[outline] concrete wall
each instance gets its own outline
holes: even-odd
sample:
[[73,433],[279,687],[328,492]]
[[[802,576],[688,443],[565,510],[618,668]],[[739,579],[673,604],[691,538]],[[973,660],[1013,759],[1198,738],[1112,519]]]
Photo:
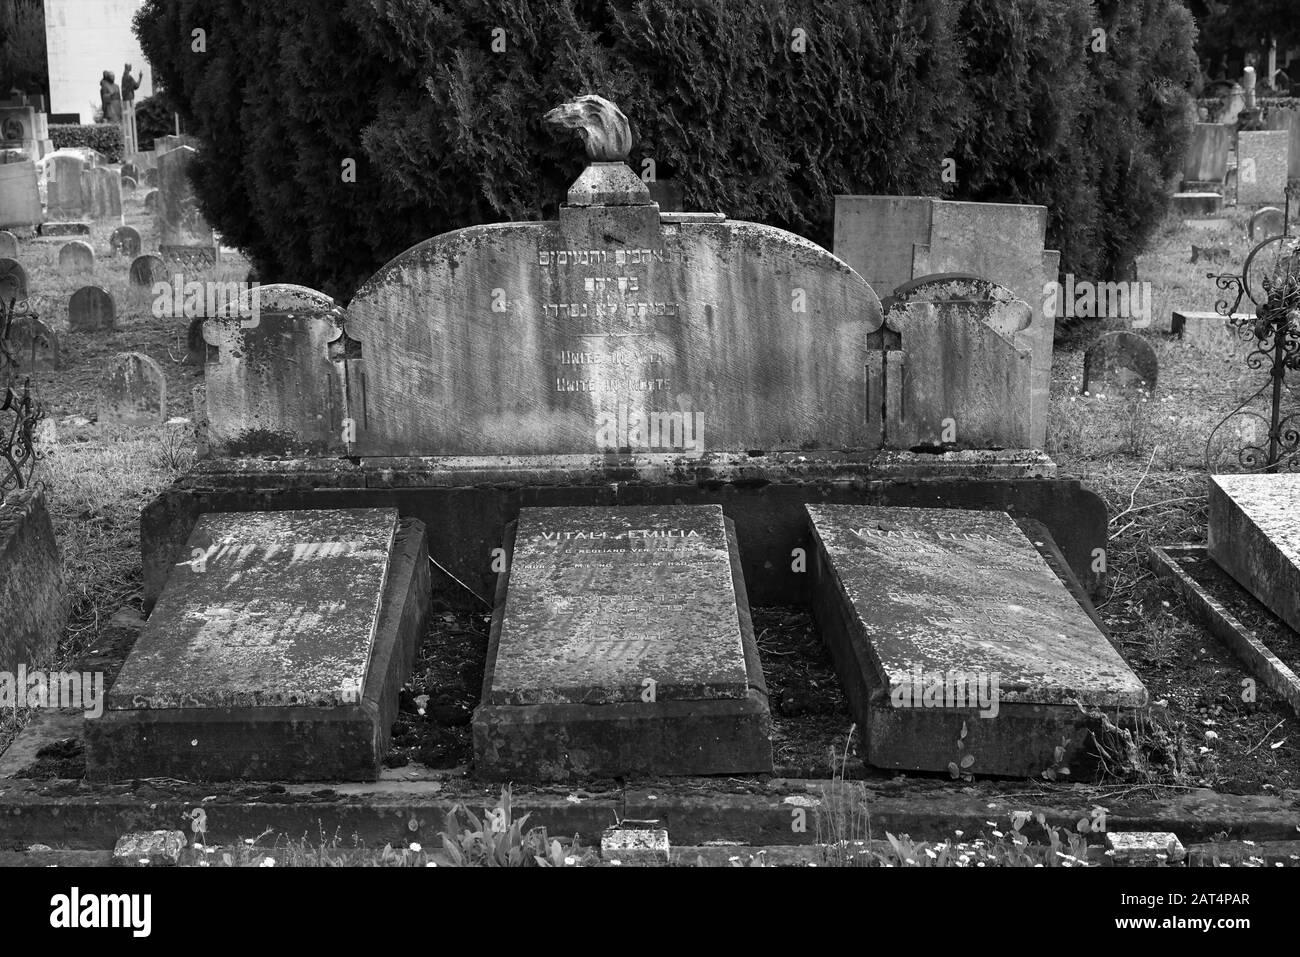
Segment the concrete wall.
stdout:
[[143,73],[144,81],[134,96],[137,103],[152,93],[153,70],[147,63],[132,30],[132,19],[144,0],[44,0],[49,75],[52,113],[79,113],[83,123],[91,123],[99,101],[99,84],[103,71],[110,70],[120,85],[124,63],[130,63],[137,78]]

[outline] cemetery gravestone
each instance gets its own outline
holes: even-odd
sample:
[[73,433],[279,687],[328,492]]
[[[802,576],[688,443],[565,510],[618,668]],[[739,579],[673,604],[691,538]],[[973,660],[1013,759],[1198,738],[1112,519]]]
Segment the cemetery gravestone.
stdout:
[[116,328],[115,304],[111,295],[101,287],[87,286],[76,291],[69,300],[68,311],[69,326],[75,331],[90,332]]
[[43,492],[28,488],[12,492],[0,502],[0,671],[11,677],[21,666],[35,672],[48,666],[53,660],[67,619],[68,605],[63,566]]
[[134,193],[138,188],[138,182],[135,178],[124,175],[121,180],[121,187],[124,192],[129,193]]
[[115,255],[133,257],[137,257],[140,253],[142,242],[140,234],[133,226],[120,226],[113,231],[109,239],[110,247]]
[[148,191],[145,196],[143,202],[144,209],[149,212],[157,214],[159,206],[159,191],[155,188]]
[[217,455],[279,454],[322,454],[347,451],[345,386],[346,343],[343,338],[343,311],[326,295],[300,286],[278,284],[255,287],[230,307],[230,314],[204,321],[199,346],[204,347],[209,448]]
[[11,232],[4,230],[0,230],[0,258],[16,259],[18,255],[18,244],[17,237]]
[[1108,712],[1146,707],[1147,692],[1079,602],[1082,593],[1061,583],[1062,563],[1049,537],[1038,548],[1005,512],[837,505],[807,505],[816,554],[812,561],[813,611],[866,740],[867,760],[878,767],[1027,776],[1059,764],[1054,749],[1063,745],[1067,762],[1081,753],[1090,741],[1084,709],[1100,708]]
[[129,275],[132,285],[143,287],[152,287],[155,283],[167,281],[166,267],[162,259],[155,255],[148,254],[139,256],[133,261],[129,271]]
[[1211,475],[1209,503],[1208,552],[1215,562],[1293,629],[1300,632],[1300,473]]
[[494,778],[556,779],[629,775],[762,772],[771,770],[770,719],[733,528],[718,505],[523,508],[508,546],[510,564],[499,580],[482,701],[473,718],[477,773]]
[[39,227],[38,234],[43,238],[57,238],[69,236],[90,236],[90,225],[82,222],[45,222]]
[[159,183],[159,172],[157,167],[149,167],[144,172],[144,184],[151,189],[158,187]]
[[87,242],[79,240],[73,240],[64,244],[59,253],[59,270],[64,275],[73,275],[87,273],[93,271],[95,263],[95,255],[93,247]]
[[93,219],[121,218],[122,212],[120,175],[114,170],[100,165],[83,172],[83,192],[87,199],[89,214]]
[[41,204],[37,173],[34,163],[30,161],[0,163],[0,228],[15,226],[27,227],[41,222],[44,217]]
[[128,352],[115,355],[109,365],[105,383],[100,394],[99,421],[138,427],[163,424],[167,418],[167,387],[164,374],[155,360],[141,353]]
[[212,229],[201,215],[188,173],[189,166],[197,154],[193,147],[181,146],[163,155],[159,160],[160,187],[157,214],[160,239],[160,252],[163,259],[198,264],[210,264],[216,261],[216,247]]
[[557,221],[484,225],[434,237],[398,256],[359,289],[348,308],[347,333],[361,355],[349,406],[358,431],[355,454],[533,454],[627,452],[700,456],[707,450],[798,450],[879,448],[883,387],[879,350],[873,368],[868,337],[882,325],[876,294],[841,261],[811,242],[770,226],[726,220],[665,222],[643,182],[622,162],[595,162],[575,182]]
[[1104,335],[1085,352],[1082,391],[1090,393],[1108,389],[1155,391],[1158,375],[1158,360],[1154,349],[1144,337],[1130,332],[1115,332]]
[[1285,224],[1285,215],[1284,211],[1273,206],[1266,206],[1257,210],[1251,217],[1248,224],[1248,233],[1250,239],[1258,242],[1270,237],[1283,235]]
[[1183,169],[1183,190],[1195,192],[1214,184],[1221,183],[1227,171],[1227,163],[1234,130],[1231,125],[1224,123],[1197,123],[1194,127]]
[[86,165],[79,157],[62,155],[54,158],[47,166],[47,211],[50,218],[57,220],[77,220],[87,215],[89,208],[83,185],[83,174],[86,170]]
[[0,300],[8,303],[11,299],[24,300],[28,298],[28,280],[25,270],[21,264],[14,259],[0,258]]
[[87,774],[93,780],[173,775],[189,780],[372,780],[378,776],[396,714],[398,690],[410,671],[428,614],[429,566],[423,524],[401,519],[393,508],[203,514],[199,519],[157,605],[108,694],[105,714],[86,723]]
[[1245,205],[1279,204],[1285,201],[1289,159],[1289,131],[1241,131],[1238,135],[1238,204]]
[[1300,179],[1300,110],[1292,108],[1285,109],[1275,108],[1270,108],[1266,118],[1266,124],[1269,129],[1288,132],[1288,158],[1289,162],[1288,179]]
[[56,370],[59,364],[59,344],[57,334],[44,322],[37,317],[19,315],[11,323],[8,337],[10,350],[19,363],[22,372],[40,372]]

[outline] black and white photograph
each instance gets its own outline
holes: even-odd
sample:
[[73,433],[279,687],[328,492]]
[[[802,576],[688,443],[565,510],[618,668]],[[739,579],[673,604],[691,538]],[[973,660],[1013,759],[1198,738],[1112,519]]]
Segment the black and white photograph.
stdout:
[[[817,905],[795,927],[871,903],[896,921],[972,934],[996,913],[1032,941],[1083,935],[1170,942],[1283,927],[1289,881],[1267,872],[1300,867],[1300,0],[0,0],[0,884],[11,926],[87,940],[193,940],[210,907],[272,922],[261,942],[305,943],[296,922],[392,901],[384,932],[475,913],[500,935],[487,899],[555,925],[687,908],[729,923],[722,868],[781,868],[780,889]],[[471,876],[465,868],[617,869],[595,886]],[[996,870],[985,878],[885,875],[884,868]],[[867,883],[807,871],[875,869]],[[1096,872],[1036,879],[1030,868]]]

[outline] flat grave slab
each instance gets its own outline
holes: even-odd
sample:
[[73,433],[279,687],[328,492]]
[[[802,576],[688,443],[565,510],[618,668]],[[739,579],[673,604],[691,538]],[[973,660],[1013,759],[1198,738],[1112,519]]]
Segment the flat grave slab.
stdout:
[[189,780],[264,779],[374,779],[385,749],[400,686],[411,666],[428,605],[427,547],[421,522],[400,520],[394,508],[203,514],[187,541],[187,559],[176,565],[140,637],[108,693],[103,717],[87,720],[87,775],[100,779],[168,775]]
[[771,770],[770,720],[733,529],[718,505],[524,508],[509,534],[510,568],[500,575],[481,705],[474,716],[476,766],[482,776],[557,779],[648,774],[758,773]]
[[816,552],[812,560],[814,613],[866,738],[868,761],[879,767],[1030,776],[1078,756],[1088,737],[1084,709],[1137,709],[1147,705],[1147,692],[1084,608],[1082,591],[1057,576],[1069,574],[1045,529],[1037,528],[1032,541],[1005,512],[840,505],[807,505]]
[[1209,497],[1208,550],[1212,559],[1261,602],[1293,629],[1300,631],[1300,475],[1292,473],[1211,476]]

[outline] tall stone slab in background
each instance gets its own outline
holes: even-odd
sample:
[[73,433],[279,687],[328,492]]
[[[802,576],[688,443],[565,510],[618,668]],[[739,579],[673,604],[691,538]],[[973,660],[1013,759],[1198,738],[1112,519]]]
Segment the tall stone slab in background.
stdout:
[[884,295],[905,282],[930,274],[971,273],[1005,286],[1033,308],[1033,320],[1022,336],[1031,346],[1030,447],[1041,447],[1045,442],[1055,316],[1044,308],[1046,283],[1054,281],[1059,259],[1049,256],[1045,248],[1046,208],[1041,206],[943,201],[929,197],[837,196],[835,210],[835,252]]
[[1064,748],[1063,760],[1072,764],[1090,744],[1088,710],[1102,709],[1114,721],[1125,710],[1146,707],[1147,691],[1081,604],[1082,592],[1061,582],[1064,564],[1045,530],[1036,530],[1033,543],[1005,512],[836,505],[807,505],[815,547],[812,561],[814,614],[866,740],[868,762],[886,768],[1032,776],[1059,764],[1056,747]]
[[1286,130],[1243,131],[1238,134],[1238,204],[1242,206],[1271,205],[1284,205],[1289,165],[1289,146],[1292,133]]
[[1222,568],[1293,629],[1300,631],[1300,475],[1292,473],[1267,474],[1216,475],[1210,477],[1208,536],[1209,554]]
[[0,164],[0,228],[15,226],[28,227],[41,223],[43,219],[36,169],[32,161]]
[[202,515],[188,539],[185,561],[175,567],[159,601],[109,693],[104,715],[86,722],[87,775],[98,780],[171,775],[190,780],[360,780],[377,778],[396,712],[398,691],[409,673],[428,614],[429,576],[424,527],[416,520],[400,520],[395,509],[342,509],[277,512],[239,512]]
[[281,455],[325,454],[346,451],[349,444],[345,403],[347,344],[343,338],[343,312],[329,296],[300,286],[277,284],[253,288],[231,310],[231,315],[206,320],[202,331],[208,348],[205,374],[209,449],[216,455],[276,454]]
[[165,260],[212,264],[216,258],[216,246],[213,231],[200,212],[189,176],[189,167],[198,153],[190,146],[180,146],[161,156],[158,161],[159,189],[157,220],[161,256]]
[[106,166],[92,168],[83,172],[83,192],[88,201],[88,215],[94,219],[120,219],[122,215],[121,177],[119,172]]
[[43,493],[38,490],[25,489],[12,492],[0,502],[0,671],[12,676],[20,665],[31,671],[43,670],[52,663],[69,612],[62,564]]
[[882,325],[879,301],[870,287],[841,261],[820,247],[783,230],[712,215],[661,214],[644,185],[623,162],[596,162],[575,183],[557,221],[470,227],[430,239],[400,255],[362,286],[348,307],[347,334],[358,343],[364,375],[349,378],[349,406],[357,425],[357,454],[523,454],[623,452],[697,455],[716,450],[792,451],[877,448],[881,439],[879,357],[867,340]]
[[1300,109],[1290,108],[1288,109],[1271,109],[1265,117],[1265,123],[1270,130],[1285,130],[1289,133],[1288,146],[1288,179],[1300,179]]
[[1222,184],[1227,170],[1228,155],[1232,142],[1234,127],[1226,123],[1196,123],[1185,157],[1182,178],[1185,189],[1194,189],[1190,184]]
[[631,775],[765,772],[771,769],[770,718],[733,527],[718,505],[707,506],[524,508],[508,538],[509,568],[499,581],[481,704],[474,714],[475,772],[488,777],[554,780]]
[[67,155],[58,155],[47,164],[46,181],[47,186],[46,209],[46,219],[58,221],[80,220],[88,214],[89,204],[84,190],[83,175],[87,167],[79,157]]

